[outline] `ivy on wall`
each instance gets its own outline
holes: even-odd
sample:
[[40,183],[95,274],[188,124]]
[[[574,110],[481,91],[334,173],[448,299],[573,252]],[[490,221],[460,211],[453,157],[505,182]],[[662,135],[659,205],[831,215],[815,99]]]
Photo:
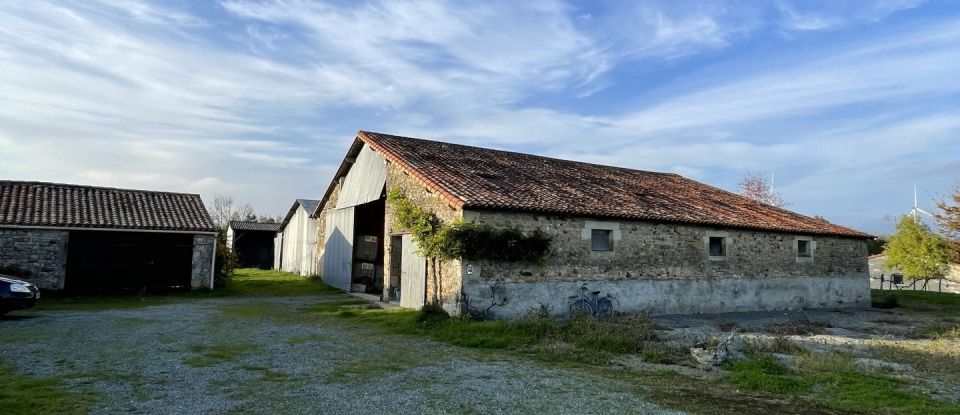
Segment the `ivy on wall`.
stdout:
[[395,226],[411,232],[425,257],[443,260],[459,259],[513,262],[544,263],[549,249],[550,239],[545,233],[538,229],[528,234],[518,229],[510,228],[498,228],[485,224],[479,224],[460,221],[449,224],[445,224],[431,212],[413,203],[398,189],[392,189],[388,195],[388,201],[393,209]]

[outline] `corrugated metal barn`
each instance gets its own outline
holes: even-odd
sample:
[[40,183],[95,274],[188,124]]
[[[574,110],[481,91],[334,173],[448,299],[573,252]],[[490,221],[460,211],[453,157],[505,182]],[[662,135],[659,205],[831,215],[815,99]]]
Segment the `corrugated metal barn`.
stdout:
[[274,240],[280,227],[280,223],[265,223],[246,221],[230,221],[227,230],[227,246],[237,254],[240,267],[267,269],[272,269],[274,262]]
[[319,204],[319,200],[297,199],[281,223],[274,241],[274,269],[282,270],[304,276],[317,275],[316,247],[317,229],[317,220],[311,216]]

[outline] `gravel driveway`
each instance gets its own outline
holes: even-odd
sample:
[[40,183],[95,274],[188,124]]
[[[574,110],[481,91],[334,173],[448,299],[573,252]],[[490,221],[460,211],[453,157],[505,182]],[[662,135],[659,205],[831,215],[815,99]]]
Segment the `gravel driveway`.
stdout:
[[669,413],[644,400],[635,385],[586,373],[581,370],[550,367],[501,353],[460,348],[415,337],[391,335],[342,319],[304,316],[302,308],[334,297],[296,297],[193,299],[143,308],[100,311],[31,312],[0,320],[0,359],[14,365],[19,372],[32,376],[64,376],[72,389],[92,391],[100,395],[94,413],[178,414],[192,413],[333,413],[356,414],[403,413]]

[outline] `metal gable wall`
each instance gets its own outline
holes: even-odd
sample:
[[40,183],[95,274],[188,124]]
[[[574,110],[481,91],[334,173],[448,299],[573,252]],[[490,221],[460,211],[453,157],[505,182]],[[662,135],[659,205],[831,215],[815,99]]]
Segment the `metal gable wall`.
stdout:
[[322,277],[327,284],[346,291],[350,289],[353,253],[354,223],[354,211],[352,207],[341,209],[334,209],[326,213],[325,243],[322,256],[323,268]]
[[314,256],[317,233],[317,220],[310,217],[310,213],[299,205],[295,212],[278,238],[283,238],[279,242],[281,259],[278,264],[278,269],[304,276],[308,276],[316,274]]
[[344,180],[341,191],[338,197],[336,208],[346,208],[370,202],[379,199],[382,193],[385,183],[387,169],[384,157],[365,144],[360,151],[355,162],[351,167]]

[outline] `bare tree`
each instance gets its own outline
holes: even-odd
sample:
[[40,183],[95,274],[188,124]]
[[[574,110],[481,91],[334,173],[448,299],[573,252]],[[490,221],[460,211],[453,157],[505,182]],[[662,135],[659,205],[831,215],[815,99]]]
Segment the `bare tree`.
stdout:
[[952,194],[937,203],[938,212],[934,216],[944,240],[947,242],[949,248],[952,262],[960,262],[960,182],[957,182],[953,189]]
[[212,218],[219,229],[225,230],[231,220],[240,220],[253,221],[257,220],[257,216],[249,204],[237,205],[231,196],[224,194],[216,194],[213,202],[208,208]]
[[737,184],[741,195],[759,202],[779,207],[784,207],[788,205],[781,195],[773,190],[772,183],[768,181],[765,175],[759,172],[746,172]]

